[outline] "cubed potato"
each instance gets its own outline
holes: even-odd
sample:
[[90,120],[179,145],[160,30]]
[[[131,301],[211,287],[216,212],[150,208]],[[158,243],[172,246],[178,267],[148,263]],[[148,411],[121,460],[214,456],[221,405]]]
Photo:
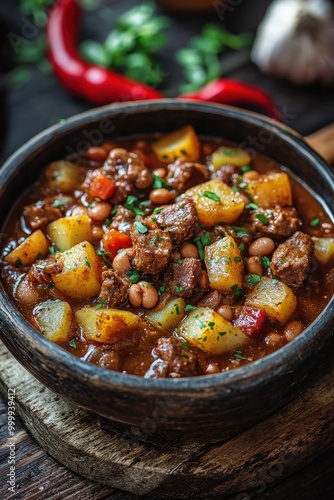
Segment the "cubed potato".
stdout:
[[268,317],[272,320],[274,320],[284,324],[289,320],[296,310],[297,306],[297,300],[292,290],[286,285],[279,280],[263,277],[261,280],[248,295],[245,301],[245,305],[264,309]]
[[238,247],[234,239],[230,236],[226,236],[210,245],[205,247],[205,256],[204,260],[206,265],[209,280],[211,288],[224,293],[230,292],[233,285],[238,285],[238,288],[242,288],[244,272],[243,260]]
[[77,188],[80,183],[80,168],[78,165],[68,161],[61,160],[51,163],[47,168],[45,174],[48,181],[49,187],[54,190],[64,193],[70,193]]
[[151,311],[146,315],[146,319],[157,328],[161,330],[170,330],[178,325],[182,319],[184,315],[184,311],[186,306],[186,302],[181,298],[174,298],[167,303],[161,310]]
[[313,238],[314,242],[314,255],[318,262],[324,265],[329,263],[334,262],[334,238]]
[[272,172],[265,175],[260,176],[259,179],[247,181],[247,186],[245,189],[248,194],[252,197],[254,203],[263,208],[269,208],[274,207],[277,205],[282,207],[287,206],[292,206],[293,204],[292,193],[290,181],[287,173],[283,172]]
[[153,150],[161,162],[169,163],[180,157],[184,157],[190,161],[198,161],[200,150],[200,142],[192,126],[186,126],[163,137],[151,145]]
[[219,223],[228,224],[234,223],[239,217],[244,209],[245,203],[238,193],[236,193],[226,184],[219,179],[213,179],[198,185],[186,191],[184,195],[185,197],[193,199],[195,203],[199,219],[201,223],[208,227],[216,225]]
[[41,230],[37,230],[26,238],[25,240],[7,255],[4,260],[10,264],[16,265],[17,267],[28,266],[32,264],[39,258],[48,254],[49,243],[45,235]]
[[71,333],[73,317],[72,311],[70,306],[67,302],[57,299],[59,300],[48,300],[38,305],[33,312],[34,318],[42,334],[51,341],[56,342],[64,343],[69,341],[71,337]]
[[145,327],[145,322],[141,317],[128,311],[109,308],[98,309],[90,307],[79,309],[75,314],[75,318],[82,330],[84,337],[88,340],[110,344],[114,343],[121,339],[125,335]]
[[50,223],[46,228],[46,232],[59,251],[66,251],[79,243],[85,241],[91,242],[93,239],[92,235],[91,220],[87,214],[78,214],[78,215],[60,218]]
[[75,299],[84,299],[92,297],[98,294],[101,288],[101,271],[102,265],[100,257],[98,257],[92,245],[88,242],[83,242],[62,253],[56,255],[56,260],[63,265],[62,271],[57,274],[52,274],[52,279],[57,289]]
[[191,344],[205,352],[216,354],[222,354],[240,347],[249,342],[249,337],[242,332],[242,330],[232,324],[215,311],[206,307],[197,307],[185,318],[181,325],[179,334]]
[[251,162],[251,156],[249,152],[243,149],[223,146],[220,147],[212,153],[210,160],[215,170],[219,170],[222,166],[229,165],[235,165],[241,167],[247,165]]

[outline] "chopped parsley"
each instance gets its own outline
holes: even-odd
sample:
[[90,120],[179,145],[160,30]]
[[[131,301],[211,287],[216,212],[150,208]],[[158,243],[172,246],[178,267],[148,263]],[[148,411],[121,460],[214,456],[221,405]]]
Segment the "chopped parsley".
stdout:
[[158,207],[154,209],[153,214],[159,214],[163,209],[163,207]]
[[85,265],[89,268],[91,268],[91,265],[88,259],[87,258],[86,256],[85,258]]
[[265,267],[269,267],[270,265],[270,259],[266,256],[262,256],[264,257],[260,257],[260,260],[263,266],[264,265]]
[[220,202],[221,200],[219,196],[215,193],[211,191],[204,191],[203,195],[198,194],[200,195],[198,196],[203,196],[207,198],[216,202]]
[[245,165],[241,167],[241,172],[244,173],[248,172],[249,171],[253,169],[248,165]]
[[130,268],[126,273],[132,283],[137,283],[141,278],[141,273],[136,269]]
[[57,252],[58,250],[58,249],[55,245],[51,245],[48,250],[49,250],[50,255],[51,255]]
[[259,208],[257,204],[252,202],[252,203],[247,204],[245,207],[246,209],[250,209],[255,210]]
[[75,339],[71,339],[68,344],[69,346],[73,348],[77,348],[77,345]]
[[247,277],[247,282],[249,286],[253,286],[260,282],[261,280],[261,276],[257,274],[249,274]]
[[186,341],[182,341],[181,344],[183,348],[184,349],[188,350],[188,346]]
[[239,152],[238,149],[224,149],[220,151],[226,156],[236,154]]
[[136,229],[139,233],[144,234],[148,232],[148,228],[143,222],[139,221],[135,221],[134,224],[134,225]]
[[249,235],[249,234],[246,228],[237,226],[231,226],[232,228],[236,233],[237,238],[248,237]]
[[160,177],[155,174],[152,174],[154,180],[152,188],[155,189],[165,188],[166,189],[170,189],[171,187],[167,182]]
[[104,223],[108,228],[111,224],[111,220],[112,219],[108,218],[106,219],[105,219]]
[[43,255],[44,254],[38,253],[37,258],[41,260],[45,259],[45,256]]
[[176,314],[179,315],[180,315],[180,310],[178,305],[176,302],[175,306]]
[[183,259],[179,259],[174,262],[181,265],[183,264]]
[[317,227],[320,223],[320,219],[318,218],[316,218],[310,221],[310,225],[313,227]]
[[107,307],[109,306],[109,302],[101,297],[98,297],[97,302],[98,302],[95,308],[97,309],[97,310],[102,308],[103,307]]
[[104,252],[99,249],[95,249],[96,254],[101,257],[106,264],[110,267],[111,267],[111,263],[107,256],[109,255],[109,252]]
[[246,295],[246,293],[244,289],[243,288],[239,288],[238,284],[233,284],[235,285],[231,286],[231,289],[236,296],[238,297],[242,297]]
[[245,246],[245,244],[243,243],[241,243],[238,248],[239,248],[239,251],[242,252],[244,250]]
[[178,293],[180,293],[185,290],[184,289],[180,284],[176,284],[174,288],[176,289],[174,290]]
[[118,205],[115,205],[112,211],[111,210],[111,215],[115,215],[117,213],[118,209]]
[[234,259],[235,262],[241,262],[242,260],[242,258],[238,256],[235,256]]
[[197,306],[195,306],[191,304],[187,304],[185,308],[185,312],[191,311],[197,308],[195,307]]
[[236,358],[240,360],[246,360],[247,358],[242,355],[242,351],[235,351],[234,356]]
[[265,215],[261,214],[256,214],[255,217],[265,225],[268,225],[269,224],[269,220],[268,219]]
[[18,257],[16,261],[15,262],[15,267],[18,268],[22,268],[23,264],[22,265],[22,260]]
[[53,204],[51,205],[55,208],[59,208],[67,204],[68,202],[68,198],[64,198],[62,199],[58,199],[54,200]]
[[166,289],[166,287],[167,286],[163,285],[159,287],[159,291],[160,293],[164,293]]

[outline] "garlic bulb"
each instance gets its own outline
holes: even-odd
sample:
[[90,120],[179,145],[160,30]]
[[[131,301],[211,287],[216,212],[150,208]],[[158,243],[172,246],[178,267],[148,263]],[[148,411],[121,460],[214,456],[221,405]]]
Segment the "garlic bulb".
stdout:
[[329,0],[274,0],[268,9],[264,18],[259,25],[251,55],[252,60],[265,72],[286,78],[297,84],[309,84],[318,80],[330,84],[334,79],[334,25],[333,8]]

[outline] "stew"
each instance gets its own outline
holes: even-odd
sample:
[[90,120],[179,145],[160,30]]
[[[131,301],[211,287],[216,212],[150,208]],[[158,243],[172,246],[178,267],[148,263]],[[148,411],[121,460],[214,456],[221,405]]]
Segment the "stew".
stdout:
[[224,372],[256,360],[280,348],[300,334],[318,316],[334,293],[334,226],[319,201],[287,169],[260,155],[252,158],[249,152],[218,138],[199,138],[190,125],[165,135],[137,137],[108,141],[88,149],[82,158],[67,158],[49,164],[33,187],[16,204],[5,225],[1,265],[2,280],[10,297],[28,321],[46,337],[79,358],[108,369],[151,378],[192,376]]

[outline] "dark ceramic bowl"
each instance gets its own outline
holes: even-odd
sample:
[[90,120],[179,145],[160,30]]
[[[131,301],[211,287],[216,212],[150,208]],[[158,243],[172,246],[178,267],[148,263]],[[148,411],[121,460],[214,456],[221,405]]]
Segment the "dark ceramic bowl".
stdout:
[[[10,351],[32,374],[53,391],[73,403],[114,420],[147,428],[173,430],[221,427],[226,438],[270,414],[293,399],[305,386],[314,368],[322,363],[321,351],[329,344],[333,329],[334,298],[311,326],[292,342],[274,353],[249,365],[224,374],[178,379],[147,379],[106,370],[80,360],[44,338],[23,318],[2,289],[0,296],[0,316],[1,338]],[[166,132],[191,123],[199,134],[220,136],[253,148],[287,166],[322,197],[325,209],[333,215],[333,189],[334,177],[326,163],[295,133],[276,122],[256,114],[218,105],[176,100],[160,100],[156,101],[113,105],[93,110],[74,117],[45,131],[27,143],[9,159],[0,172],[0,217],[4,218],[10,209],[12,200],[35,180],[45,164],[74,152],[78,153],[91,144],[102,140],[102,136],[117,137],[137,133]]]

